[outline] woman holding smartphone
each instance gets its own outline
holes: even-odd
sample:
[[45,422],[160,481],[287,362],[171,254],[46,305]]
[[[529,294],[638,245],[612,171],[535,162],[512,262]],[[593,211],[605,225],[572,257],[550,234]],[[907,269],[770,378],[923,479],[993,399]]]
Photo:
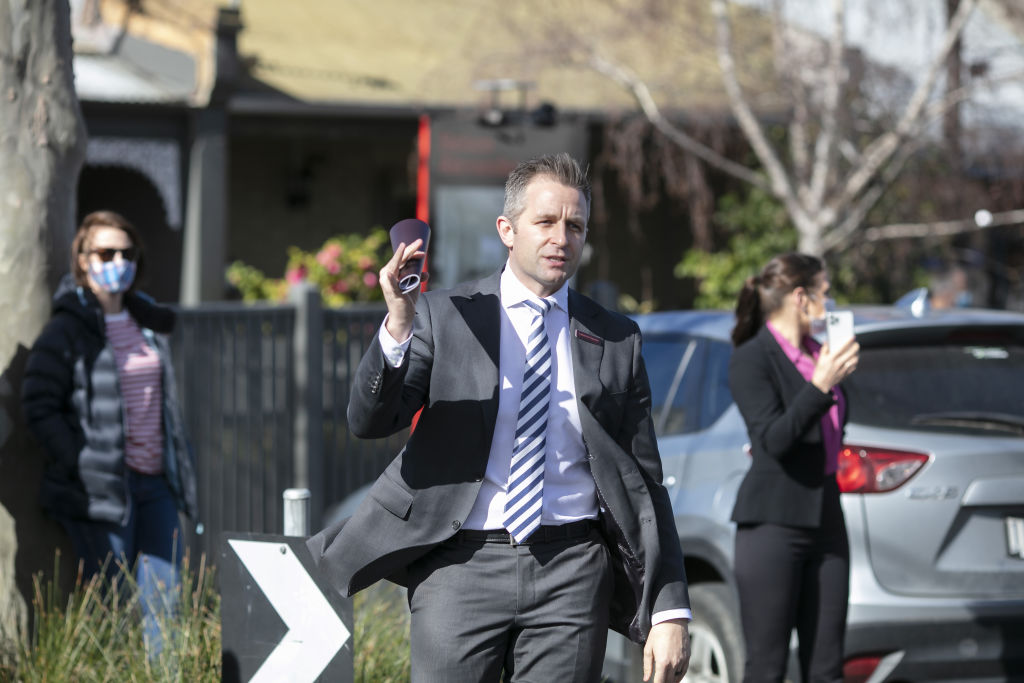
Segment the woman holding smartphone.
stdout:
[[730,389],[747,426],[753,462],[739,489],[731,520],[737,523],[735,546],[735,569],[746,649],[744,682],[784,680],[791,630],[797,628],[802,681],[810,682],[842,680],[843,646],[849,587],[849,551],[836,474],[846,415],[845,399],[838,384],[857,367],[859,346],[852,338],[835,350],[818,343],[811,335],[823,331],[830,285],[822,260],[813,256],[792,252],[774,257],[758,275],[748,278],[738,298],[729,375]]

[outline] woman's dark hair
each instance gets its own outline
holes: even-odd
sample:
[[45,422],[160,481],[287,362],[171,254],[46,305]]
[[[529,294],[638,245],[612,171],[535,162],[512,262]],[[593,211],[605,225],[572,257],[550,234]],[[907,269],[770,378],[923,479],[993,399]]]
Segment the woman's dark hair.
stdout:
[[79,256],[88,252],[92,245],[92,236],[95,228],[104,227],[115,228],[121,230],[127,234],[132,244],[137,250],[135,279],[127,291],[133,291],[144,275],[145,269],[144,249],[138,232],[134,226],[124,217],[113,211],[102,210],[90,213],[84,217],[73,240],[71,250],[71,271],[77,285],[88,288],[88,277],[86,272],[81,266]]
[[775,256],[765,265],[760,274],[747,278],[739,295],[736,308],[736,323],[731,335],[734,346],[738,346],[755,335],[760,327],[764,324],[766,317],[780,308],[786,295],[798,287],[811,288],[815,277],[824,270],[824,262],[817,257],[806,254],[792,252]]

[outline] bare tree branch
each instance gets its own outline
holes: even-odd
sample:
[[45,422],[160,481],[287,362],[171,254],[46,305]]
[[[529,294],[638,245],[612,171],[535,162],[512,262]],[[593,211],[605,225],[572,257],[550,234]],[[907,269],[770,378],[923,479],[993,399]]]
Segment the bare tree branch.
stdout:
[[928,124],[942,116],[951,108],[969,99],[982,88],[1005,82],[1018,82],[1024,79],[1024,69],[1004,74],[1000,76],[980,79],[968,85],[949,91],[944,97],[929,104],[921,115],[918,132],[926,128]]
[[876,204],[901,171],[907,161],[921,145],[920,142],[915,143],[909,142],[903,145],[887,166],[880,179],[858,198],[839,225],[823,235],[821,242],[823,252],[829,252],[847,246],[850,240],[862,225],[868,213]]
[[933,236],[946,236],[977,231],[999,226],[1024,223],[1024,209],[991,214],[991,221],[981,225],[974,218],[948,221],[942,221],[927,223],[893,224],[869,228],[864,231],[864,239],[871,242],[894,239],[907,238],[919,238]]
[[[784,0],[772,0],[772,36],[773,50],[776,72],[789,92],[793,107],[789,124],[789,136],[790,152],[793,168],[793,174],[798,193],[804,189],[810,173],[810,156],[808,152],[808,127],[810,119],[810,113],[807,103],[807,93],[796,74],[790,73],[790,61],[786,58],[792,47],[787,37],[786,25],[783,19]],[[806,197],[801,195],[798,199],[806,204]]]
[[769,143],[765,134],[744,96],[737,77],[735,62],[731,54],[732,40],[726,0],[711,0],[711,8],[716,26],[716,48],[724,84],[735,116],[748,141],[767,172],[771,185],[769,191],[786,205],[799,229],[804,212],[796,196],[790,179],[781,161]]
[[[950,108],[967,99],[981,86],[979,82],[947,93],[943,98],[930,104],[925,110],[915,128],[910,131],[909,139],[919,139],[916,143],[909,140],[901,146],[895,158],[891,160],[883,174],[880,182],[876,183],[856,200],[853,207],[838,226],[825,234],[822,239],[822,246],[825,252],[831,251],[845,246],[860,226],[867,214],[884,192],[900,173],[905,163],[924,143],[919,138],[930,124],[944,115]],[[1024,77],[1024,72],[1018,72],[995,79],[988,79],[984,84],[989,84],[1006,79],[1010,81]],[[920,225],[940,225],[939,223]]]
[[851,165],[859,163],[860,158],[860,153],[849,139],[843,138],[838,145],[838,150],[844,159]]
[[807,129],[809,124],[810,114],[806,99],[806,94],[797,92],[800,86],[794,85],[792,89],[794,93],[792,116],[789,126],[791,155],[793,167],[793,174],[800,200],[805,206],[810,202],[806,192],[807,185],[810,175],[810,158],[808,151]]
[[790,96],[791,108],[788,114],[788,148],[774,144],[762,119],[755,114],[750,92],[740,84],[739,66],[734,55],[733,17],[729,0],[707,0],[713,23],[716,56],[732,113],[763,169],[759,173],[727,159],[664,118],[646,83],[625,65],[611,61],[595,47],[587,47],[586,63],[630,92],[651,124],[677,145],[716,168],[768,192],[783,205],[800,238],[799,249],[818,254],[844,247],[863,226],[866,217],[920,146],[928,141],[928,131],[938,117],[996,79],[976,80],[967,86],[939,94],[936,86],[969,17],[982,0],[961,0],[924,72],[915,85],[893,124],[864,145],[857,144],[854,130],[846,131],[847,113],[841,105],[853,72],[846,60],[845,0],[831,0],[829,31],[824,39],[802,34],[784,24],[784,0],[770,0],[771,34],[779,87]]
[[[876,183],[856,200],[853,207],[838,226],[825,234],[822,239],[822,248],[826,252],[844,247],[858,230],[867,214],[899,174],[907,160],[921,147],[923,141],[913,143],[908,140],[900,148],[895,158],[891,160],[882,176],[880,182]],[[930,123],[934,122],[957,103],[968,99],[974,88],[968,86],[949,93],[942,100],[931,103],[910,137],[920,136]],[[940,222],[919,225],[942,225]]]
[[863,191],[865,187],[919,125],[920,119],[940,73],[945,66],[946,58],[960,34],[970,14],[977,4],[977,0],[964,0],[950,21],[942,42],[942,47],[933,60],[926,75],[912,95],[904,112],[894,129],[881,135],[862,152],[862,163],[851,171],[839,191],[824,208],[821,217],[824,224],[831,223],[839,212]]
[[832,0],[832,30],[829,45],[829,58],[825,81],[825,98],[822,115],[822,126],[816,142],[814,165],[810,183],[808,210],[812,214],[817,212],[821,207],[826,190],[828,178],[832,170],[836,136],[838,125],[837,119],[840,94],[846,79],[846,70],[843,61],[845,43],[844,16],[844,0]]
[[657,129],[682,148],[713,166],[768,192],[772,191],[764,178],[747,167],[730,160],[692,137],[666,119],[651,95],[648,86],[629,69],[613,62],[592,50],[589,59],[591,67],[628,89],[633,95],[647,118]]

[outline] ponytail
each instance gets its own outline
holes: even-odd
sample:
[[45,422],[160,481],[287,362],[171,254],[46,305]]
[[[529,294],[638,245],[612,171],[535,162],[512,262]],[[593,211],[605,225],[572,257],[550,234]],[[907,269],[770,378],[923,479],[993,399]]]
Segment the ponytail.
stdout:
[[765,322],[766,318],[781,307],[786,296],[797,287],[810,288],[816,275],[824,270],[824,263],[819,257],[798,253],[786,253],[774,257],[765,265],[760,274],[747,278],[738,297],[736,309],[736,323],[731,335],[734,346],[738,346],[754,336]]
[[734,346],[738,346],[754,336],[764,321],[759,290],[761,280],[760,276],[753,276],[746,279],[739,295],[735,311],[736,315],[736,323],[731,335]]

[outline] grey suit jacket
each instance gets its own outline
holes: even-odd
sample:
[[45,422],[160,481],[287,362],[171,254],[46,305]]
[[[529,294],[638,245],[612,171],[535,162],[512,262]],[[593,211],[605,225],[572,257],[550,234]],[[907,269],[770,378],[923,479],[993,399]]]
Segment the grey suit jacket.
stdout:
[[[310,538],[309,549],[335,587],[348,596],[385,577],[402,585],[406,566],[458,532],[476,500],[485,471],[498,408],[500,314],[499,273],[480,281],[422,294],[418,302],[412,342],[401,367],[391,368],[375,340],[364,356],[357,371],[348,410],[349,428],[361,438],[381,438],[406,428],[419,408],[424,409],[406,446],[380,476],[353,517]],[[649,383],[641,356],[640,334],[636,324],[570,289],[569,308],[572,357],[583,438],[599,497],[601,527],[610,549],[615,576],[611,626],[638,643],[647,639],[652,612],[689,607],[682,554],[667,493],[661,484],[662,470],[651,419]]]

